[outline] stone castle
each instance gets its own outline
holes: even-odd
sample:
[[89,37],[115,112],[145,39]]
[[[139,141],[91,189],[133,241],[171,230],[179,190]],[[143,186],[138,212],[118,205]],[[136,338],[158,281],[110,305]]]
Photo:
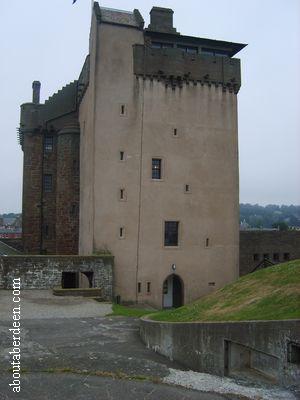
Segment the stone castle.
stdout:
[[158,307],[175,307],[191,301],[216,289],[238,277],[239,251],[239,231],[237,95],[240,88],[240,60],[233,56],[246,46],[242,44],[181,35],[173,26],[173,10],[154,6],[150,12],[151,20],[149,27],[144,28],[144,21],[138,10],[131,12],[103,8],[94,3],[90,35],[89,52],[78,80],[69,84],[52,96],[42,105],[39,100],[40,82],[33,82],[33,102],[21,105],[20,141],[24,154],[23,197],[23,222],[24,252],[31,254],[72,254],[89,255],[109,250],[114,256],[114,293],[119,301],[148,303]]

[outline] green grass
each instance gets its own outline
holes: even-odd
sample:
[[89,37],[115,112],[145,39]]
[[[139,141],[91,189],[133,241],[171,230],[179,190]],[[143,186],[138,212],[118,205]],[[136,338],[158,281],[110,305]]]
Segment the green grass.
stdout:
[[113,304],[112,307],[112,311],[114,311],[110,314],[108,315],[113,316],[121,316],[130,317],[139,318],[145,315],[153,313],[153,310],[140,309],[136,308],[129,307],[116,304]]
[[181,308],[157,312],[150,315],[150,319],[160,321],[186,322],[199,321],[230,321],[296,319],[300,317],[300,260],[296,260],[287,263],[281,264],[261,270],[245,276],[215,292]]

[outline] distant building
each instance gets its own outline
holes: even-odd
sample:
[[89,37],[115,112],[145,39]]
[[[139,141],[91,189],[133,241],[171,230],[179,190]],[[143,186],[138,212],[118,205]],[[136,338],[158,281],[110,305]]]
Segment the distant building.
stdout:
[[300,231],[293,230],[289,231],[268,230],[252,230],[248,231],[240,231],[240,276],[250,273],[260,268],[263,268],[271,265],[296,259],[300,259]]
[[180,35],[173,26],[173,10],[157,7],[152,7],[150,25],[144,29],[144,21],[138,10],[131,12],[102,8],[95,2],[92,18],[90,37],[90,51],[79,78],[52,96],[42,105],[39,101],[40,82],[33,82],[33,102],[21,105],[20,140],[24,154],[23,195],[23,222],[24,252],[36,253],[89,255],[109,249],[115,257],[115,296],[125,302],[146,302],[161,307],[177,306],[191,301],[238,278],[239,218],[238,185],[237,96],[240,86],[240,60],[233,57],[246,45],[242,44]]

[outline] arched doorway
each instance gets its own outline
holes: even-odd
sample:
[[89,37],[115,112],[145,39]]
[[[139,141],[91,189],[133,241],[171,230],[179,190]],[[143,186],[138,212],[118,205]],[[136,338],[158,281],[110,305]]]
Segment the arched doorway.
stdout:
[[168,276],[164,282],[163,285],[163,308],[177,308],[182,306],[183,304],[183,283],[181,279],[178,275],[173,274],[169,276]]

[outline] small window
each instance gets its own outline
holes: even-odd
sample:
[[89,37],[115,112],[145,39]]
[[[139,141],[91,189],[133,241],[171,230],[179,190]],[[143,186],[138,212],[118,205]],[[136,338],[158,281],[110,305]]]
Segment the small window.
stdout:
[[53,184],[52,175],[50,174],[45,174],[44,177],[44,182],[43,180],[44,188],[44,192],[52,192],[53,188]]
[[126,192],[124,188],[121,188],[119,192],[119,198],[121,201],[125,201],[126,199]]
[[149,294],[151,291],[151,282],[147,282],[147,293]]
[[209,282],[208,285],[211,286],[215,286],[215,282]]
[[44,152],[48,153],[53,151],[53,136],[45,136],[44,141]]
[[253,256],[253,260],[255,261],[259,261],[259,254],[257,253],[256,252]]
[[290,260],[290,253],[284,253],[283,257],[285,261],[286,261]]
[[172,48],[174,47],[173,43],[169,43],[157,42],[152,42],[151,45],[152,48],[158,48],[156,49],[163,48]]
[[138,293],[141,293],[141,286],[142,286],[140,281],[139,283],[138,281]]
[[124,238],[125,236],[125,228],[124,227],[120,227],[119,232],[119,236],[120,238]]
[[126,108],[125,104],[121,104],[120,107],[120,114],[121,116],[125,116],[126,114]]
[[274,253],[273,256],[273,260],[275,261],[279,261],[279,253]]
[[263,258],[266,260],[267,259],[269,259],[269,255],[270,254],[267,253],[263,254]]
[[206,238],[206,244],[205,242],[206,247],[209,247],[209,238]]
[[173,135],[174,137],[178,137],[178,133],[177,128],[174,128],[173,131]]
[[124,151],[120,151],[119,155],[120,159],[120,161],[124,161]]
[[198,52],[198,47],[192,46],[181,45],[177,45],[177,49],[178,48],[187,53],[193,54],[197,54]]
[[179,222],[177,221],[165,221],[165,225],[164,244],[166,246],[178,246],[178,240],[179,226]]
[[191,192],[191,188],[189,184],[185,184],[184,190],[185,188],[184,192],[185,190],[185,193],[190,193]]
[[162,160],[157,158],[153,158],[152,161],[152,179],[161,179],[161,165]]

